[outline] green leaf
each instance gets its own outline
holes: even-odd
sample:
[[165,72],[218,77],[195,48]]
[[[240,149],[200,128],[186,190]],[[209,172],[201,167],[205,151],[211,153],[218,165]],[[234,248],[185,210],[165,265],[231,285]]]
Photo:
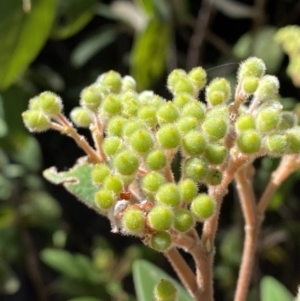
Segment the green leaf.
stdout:
[[77,197],[83,203],[90,208],[101,214],[100,210],[96,206],[94,203],[94,195],[98,189],[92,184],[91,175],[92,166],[81,159],[73,168],[66,172],[59,172],[53,167],[44,171],[43,174],[46,179],[56,185],[61,184],[71,193]]
[[9,1],[0,1],[0,54],[0,89],[7,88],[15,79],[20,73],[24,71],[29,64],[36,56],[44,44],[50,31],[54,17],[56,1],[32,0],[32,9],[28,14],[23,11],[21,0],[11,0]]
[[154,20],[150,21],[147,27],[142,33],[138,34],[135,40],[132,51],[131,62],[131,73],[134,78],[138,79],[138,88],[141,90],[149,88],[154,81],[159,79],[162,75],[165,70],[167,53],[169,45],[170,39],[170,25],[166,24]]
[[284,54],[281,48],[274,40],[274,36],[277,31],[276,27],[266,26],[259,29],[254,38],[252,32],[248,32],[241,37],[234,46],[233,51],[236,56],[241,59],[244,59],[250,56],[255,56],[261,58],[265,62],[267,69],[267,73],[273,74],[277,72],[283,60]]
[[154,1],[152,0],[135,0],[135,1],[149,16],[153,16],[155,7]]
[[114,41],[117,37],[118,33],[115,27],[111,26],[103,26],[102,28],[80,43],[73,51],[71,57],[71,61],[73,65],[77,67],[81,67],[97,53],[99,52],[108,45]]
[[270,276],[265,276],[261,281],[260,287],[261,293],[261,301],[292,301],[293,297],[289,291],[279,282],[274,278]]
[[52,29],[51,36],[52,38],[61,39],[65,39],[70,37],[74,35],[78,32],[89,23],[94,16],[95,12],[95,5],[97,2],[97,0],[59,0],[58,7],[58,15]]
[[193,300],[187,292],[178,282],[173,279],[163,271],[151,263],[144,260],[136,260],[133,265],[133,275],[135,288],[138,301],[154,301],[153,293],[154,287],[158,282],[159,280],[163,279],[167,279],[172,281],[176,287],[178,291],[178,301],[191,301]]

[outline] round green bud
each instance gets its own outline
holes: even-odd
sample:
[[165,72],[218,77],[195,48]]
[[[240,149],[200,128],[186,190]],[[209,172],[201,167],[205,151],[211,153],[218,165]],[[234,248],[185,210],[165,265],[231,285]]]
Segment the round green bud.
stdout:
[[[164,231],[160,231],[152,235],[150,242],[150,246],[157,251],[162,252],[166,251],[171,247],[172,243],[172,238],[170,234],[168,232]],[[168,299],[166,300],[170,300],[172,299]]]
[[238,132],[239,131],[245,131],[251,129],[255,129],[255,122],[254,117],[250,114],[243,114],[238,117],[236,121],[235,126]]
[[94,200],[96,205],[103,211],[107,211],[114,206],[115,202],[115,196],[113,192],[109,190],[102,189],[102,190],[97,191],[94,196]]
[[60,97],[52,92],[47,91],[42,93],[39,96],[40,101],[39,102],[40,108],[44,114],[51,118],[56,116],[62,112],[62,102]]
[[157,149],[152,151],[147,155],[147,156],[145,161],[147,166],[151,169],[154,170],[159,170],[165,167],[167,163],[167,157],[164,151],[162,150]]
[[182,134],[184,134],[192,130],[194,130],[197,128],[198,124],[198,120],[194,117],[189,116],[186,116],[179,118],[177,122],[176,123],[177,127]]
[[262,133],[266,133],[275,130],[278,126],[280,121],[280,117],[281,111],[277,109],[269,108],[265,108],[260,111],[257,115],[257,116],[255,120],[258,131]]
[[197,196],[198,192],[198,188],[196,184],[193,180],[187,178],[187,179],[181,181],[178,185],[181,196],[182,201],[186,203],[188,203],[190,202]]
[[161,185],[156,194],[155,199],[159,202],[166,205],[174,207],[178,206],[180,203],[181,198],[180,193],[178,186],[174,183],[167,183],[162,185]]
[[164,279],[162,279],[155,285],[154,290],[154,295],[155,301],[176,301],[177,299],[177,290],[173,283],[171,281]]
[[225,146],[224,145],[216,144],[209,144],[205,150],[204,153],[205,159],[211,164],[217,165],[223,163],[227,155],[227,150]]
[[286,132],[288,139],[289,143],[289,147],[291,151],[291,152],[295,153],[299,153],[300,151],[300,127],[296,127]]
[[149,213],[148,216],[148,221],[150,226],[153,230],[160,231],[168,230],[172,225],[174,216],[172,209],[170,207],[162,205],[158,205],[154,207],[153,207]]
[[196,100],[194,100],[192,101],[183,107],[181,115],[182,117],[184,116],[188,116],[196,118],[200,123],[203,119],[204,120],[206,112],[206,109],[204,104]]
[[284,131],[293,128],[297,123],[297,116],[292,112],[285,111],[287,112],[282,112],[280,116],[280,120],[279,124],[277,128],[277,130]]
[[28,110],[22,113],[23,122],[30,132],[41,132],[49,129],[51,125],[51,122],[49,118],[43,112],[36,110]]
[[206,118],[202,125],[202,129],[205,134],[207,135],[210,140],[218,140],[223,138],[226,134],[228,125],[226,120],[224,117],[218,116],[212,116]]
[[118,116],[114,116],[114,117],[110,119],[107,125],[107,133],[112,136],[116,136],[121,137],[123,133],[123,128],[126,122],[126,120],[124,117]]
[[244,153],[247,154],[251,154],[256,153],[260,150],[261,146],[261,137],[257,131],[255,130],[248,130],[240,133],[236,140],[238,148]]
[[206,99],[209,104],[213,106],[215,106],[219,105],[228,101],[231,95],[231,89],[229,81],[228,81],[224,78],[214,78],[207,87],[206,90]]
[[174,219],[173,226],[177,231],[182,232],[186,232],[192,228],[194,224],[194,220],[193,215],[190,210],[186,209],[177,209],[174,215]]
[[193,157],[186,160],[184,166],[184,172],[187,177],[195,181],[200,181],[204,179],[208,170],[207,164],[203,159],[195,157]]
[[152,128],[154,128],[157,124],[157,117],[156,113],[157,111],[155,107],[148,105],[144,105],[140,107],[138,111],[138,117],[143,121],[149,126]]
[[108,72],[103,74],[100,78],[100,82],[102,83],[109,88],[110,92],[115,93],[119,93],[121,89],[122,85],[122,78],[120,74],[112,70]]
[[266,139],[265,143],[265,147],[271,156],[272,155],[283,155],[288,149],[289,143],[288,135],[284,134],[270,134]]
[[203,221],[209,218],[214,214],[215,208],[216,205],[214,200],[206,194],[200,194],[192,201],[191,206],[191,211],[199,221]]
[[118,176],[110,175],[108,175],[104,180],[103,187],[107,190],[113,191],[115,194],[119,194],[123,189],[123,184],[121,180]]
[[193,84],[192,80],[191,80],[186,76],[180,76],[173,86],[171,91],[176,95],[182,93],[186,93],[192,95],[194,95],[196,91],[196,89],[194,85]]
[[206,140],[203,134],[200,132],[196,130],[195,130],[188,132],[182,139],[182,147],[185,152],[190,155],[197,155],[202,154],[206,146]]
[[259,78],[257,77],[251,76],[249,77],[245,77],[242,82],[242,90],[244,94],[249,95],[254,94],[258,86],[259,82]]
[[127,91],[121,95],[120,99],[122,106],[122,113],[125,117],[129,117],[136,116],[139,108],[140,107],[140,103],[138,99],[138,94],[135,92],[131,90]]
[[159,124],[167,123],[171,123],[176,121],[179,115],[178,109],[176,107],[171,101],[169,101],[163,105],[159,108],[157,112],[157,116]]
[[271,99],[275,97],[278,93],[279,87],[279,82],[277,77],[270,75],[266,75],[260,79],[259,84],[256,90],[254,96],[261,100]]
[[206,175],[206,177],[205,179],[207,184],[212,186],[219,185],[221,183],[223,176],[221,171],[217,169],[209,169]]
[[90,111],[81,107],[76,107],[71,111],[70,116],[70,117],[72,121],[77,127],[81,127],[86,128],[90,126],[93,121],[93,117]]
[[121,87],[121,91],[125,92],[123,91],[134,90],[135,92],[136,88],[136,82],[133,77],[132,77],[128,75],[127,75],[122,78]]
[[131,234],[138,235],[142,235],[145,229],[146,219],[142,210],[132,207],[128,207],[125,211],[122,217],[122,221],[123,229],[125,232],[129,232]]
[[178,94],[173,98],[173,102],[176,107],[180,109],[181,109],[187,104],[193,100],[193,98],[190,94],[184,93],[180,93],[182,94]]
[[224,105],[220,105],[213,107],[209,110],[208,110],[206,114],[206,118],[222,117],[223,118],[228,122],[229,122],[229,106],[225,104]]
[[139,101],[143,104],[149,104],[149,101],[155,96],[154,92],[149,90],[146,90],[142,92],[139,95]]
[[185,76],[186,76],[186,72],[184,70],[180,69],[174,69],[169,75],[167,79],[167,84],[168,88],[172,93],[174,85],[176,84],[180,77]]
[[120,100],[118,96],[110,94],[111,95],[106,96],[103,101],[102,103],[102,107],[101,107],[103,112],[111,116],[111,115],[115,115],[120,113],[122,108]]
[[132,152],[128,150],[124,150],[116,155],[113,160],[113,163],[116,169],[120,174],[125,175],[131,175],[136,172],[139,166],[139,161],[136,155],[132,153]]
[[152,136],[149,130],[145,129],[139,129],[133,133],[129,138],[129,144],[131,148],[135,151],[139,153],[145,153],[150,151],[150,150],[153,146],[153,141]]
[[166,182],[165,178],[158,172],[153,171],[146,174],[142,180],[141,187],[142,189],[147,195],[156,193],[157,191],[160,187],[162,185]]
[[153,95],[148,101],[147,103],[148,105],[153,107],[157,109],[162,105],[166,103],[166,100],[158,95]]
[[106,137],[103,141],[102,146],[104,153],[108,156],[113,156],[119,152],[124,146],[123,142],[119,137],[115,136],[108,136],[110,137]]
[[110,169],[107,164],[102,163],[101,163],[94,165],[94,166],[91,172],[91,177],[93,184],[98,186],[103,184],[104,181],[107,176],[110,175]]
[[205,87],[207,80],[207,74],[205,70],[201,67],[195,67],[188,73],[188,77],[192,82],[196,88],[197,90],[201,90]]
[[29,104],[28,109],[31,110],[40,110],[40,97],[38,96],[36,96],[34,97],[29,100]]
[[165,124],[157,131],[156,136],[158,142],[163,148],[170,149],[176,148],[179,144],[181,139],[180,133],[175,124]]
[[247,77],[256,77],[260,78],[261,77],[265,74],[266,68],[265,64],[264,64],[263,60],[260,59],[256,57],[251,57],[249,58],[243,62],[241,64],[238,70],[238,79],[239,81],[243,80]]
[[142,121],[138,119],[130,119],[124,124],[123,129],[123,137],[127,138],[131,136],[133,133],[139,129],[145,129],[146,127]]
[[104,96],[103,94],[98,92],[97,89],[95,89],[93,85],[82,90],[80,97],[80,102],[81,106],[94,112],[96,112],[98,109],[102,101]]

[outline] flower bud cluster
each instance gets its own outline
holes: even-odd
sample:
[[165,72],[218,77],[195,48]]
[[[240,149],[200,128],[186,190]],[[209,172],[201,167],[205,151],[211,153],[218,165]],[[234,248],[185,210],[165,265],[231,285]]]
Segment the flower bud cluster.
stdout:
[[[253,57],[242,63],[238,71],[238,84],[235,94],[239,106],[232,118],[232,107],[229,103],[232,94],[229,82],[223,78],[215,78],[206,86],[206,71],[200,67],[192,69],[189,73],[179,69],[172,71],[167,80],[167,87],[173,95],[172,100],[166,100],[150,91],[137,92],[134,79],[129,76],[121,77],[118,73],[111,71],[100,76],[97,81],[82,91],[79,106],[71,112],[71,119],[77,126],[90,127],[94,137],[101,138],[100,145],[98,140],[97,151],[101,152],[101,160],[93,166],[91,177],[93,183],[97,188],[94,198],[94,202],[101,212],[109,217],[114,227],[120,228],[123,233],[142,237],[147,244],[159,251],[165,251],[171,247],[174,235],[186,232],[193,228],[197,222],[204,222],[214,214],[216,205],[214,199],[198,188],[221,185],[223,178],[223,172],[233,156],[243,154],[252,158],[266,154],[275,156],[300,152],[300,128],[294,115],[288,112],[284,112],[278,96],[279,83],[276,77],[265,74],[265,66],[262,60]],[[39,98],[43,99],[42,94],[30,102],[29,110],[23,114],[24,121],[28,128],[38,131],[46,129],[46,122],[41,119],[40,114],[48,121],[61,111],[61,102],[59,108],[49,109],[49,105],[41,106]],[[179,152],[181,161],[180,180],[175,182],[172,169],[172,162]],[[199,101],[198,92],[205,89],[205,102]],[[27,112],[34,112],[35,116],[29,118]],[[249,107],[244,106],[247,100],[251,100]]]

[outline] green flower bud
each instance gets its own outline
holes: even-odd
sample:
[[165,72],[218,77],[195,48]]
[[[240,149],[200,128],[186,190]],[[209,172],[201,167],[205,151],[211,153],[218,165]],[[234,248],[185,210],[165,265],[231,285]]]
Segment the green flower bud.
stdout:
[[129,138],[129,143],[131,148],[135,151],[139,153],[144,153],[149,152],[153,145],[153,141],[151,133],[146,129],[139,129],[133,133]]
[[162,150],[157,149],[152,151],[147,155],[147,156],[145,161],[148,167],[153,170],[159,170],[165,167],[167,163],[167,157],[164,151]]
[[159,124],[167,123],[171,123],[177,120],[179,113],[175,105],[170,101],[169,101],[163,105],[159,108],[157,112],[157,116]]
[[186,76],[180,76],[174,85],[171,90],[174,95],[185,93],[192,95],[194,95],[196,91],[196,90],[191,80]]
[[61,113],[62,109],[62,102],[60,97],[52,92],[47,91],[42,93],[39,96],[39,104],[40,108],[44,114],[51,118],[52,117],[54,117]]
[[100,190],[95,193],[94,200],[97,206],[103,211],[107,211],[114,206],[115,202],[115,196],[113,192],[109,190],[105,190],[103,189],[101,190]]
[[281,111],[277,109],[269,108],[265,108],[260,111],[257,116],[255,121],[256,123],[256,127],[260,133],[266,133],[275,130],[278,126],[280,121],[280,117]]
[[212,116],[206,118],[202,125],[202,129],[205,134],[207,135],[210,140],[218,140],[223,138],[226,134],[228,125],[227,126],[227,122],[225,118],[220,116]]
[[155,285],[154,290],[154,295],[155,301],[176,301],[177,299],[177,290],[173,283],[170,281],[165,279],[161,279],[159,283]]
[[165,104],[166,102],[166,100],[158,95],[153,95],[148,101],[147,103],[148,105],[153,107],[157,109],[161,106]]
[[286,111],[287,112],[282,112],[280,116],[280,121],[278,126],[277,129],[278,130],[282,131],[290,129],[294,127],[297,123],[297,117],[294,113]]
[[254,96],[261,100],[271,99],[275,97],[278,93],[279,87],[279,82],[277,77],[270,75],[265,75],[264,77],[260,79],[259,84],[256,90]]
[[157,201],[163,204],[174,207],[178,206],[180,203],[181,198],[180,193],[178,186],[174,183],[168,183],[161,185],[157,192],[156,196],[155,197]]
[[251,76],[249,77],[245,77],[243,81],[242,82],[242,91],[243,91],[245,95],[249,95],[254,94],[257,88],[259,83],[259,78],[257,77]]
[[125,175],[130,175],[136,172],[139,166],[139,161],[135,154],[128,150],[124,150],[116,155],[113,160],[113,163],[116,169],[120,174]]
[[204,179],[208,170],[207,164],[203,159],[195,157],[193,157],[186,160],[184,166],[184,172],[187,177],[195,181],[200,181]]
[[136,116],[139,108],[140,107],[140,103],[138,99],[138,94],[135,92],[131,90],[128,91],[121,95],[120,99],[122,106],[122,113],[125,117],[129,117]]
[[187,104],[193,100],[193,98],[190,94],[184,93],[180,93],[182,94],[178,94],[173,98],[173,102],[175,106],[179,109],[181,109]]
[[163,148],[170,149],[175,148],[179,145],[181,138],[180,133],[177,128],[174,124],[165,124],[157,131],[156,136],[158,142]]
[[197,196],[198,192],[198,188],[196,184],[193,180],[189,179],[182,180],[184,181],[179,182],[179,189],[181,196],[181,198],[183,202],[188,203],[190,202]]
[[120,113],[122,108],[120,100],[118,97],[118,96],[110,94],[111,95],[106,96],[102,103],[102,108],[103,112],[109,115],[115,115]]
[[136,82],[133,77],[132,77],[128,75],[127,75],[123,77],[121,85],[121,91],[127,91],[131,90],[135,91],[136,89]]
[[174,217],[174,222],[173,226],[177,231],[182,232],[186,232],[191,229],[194,225],[194,222],[193,215],[190,210],[184,209],[179,209],[175,212]]
[[122,85],[122,78],[120,74],[114,71],[110,71],[108,72],[103,74],[99,79],[101,83],[108,87],[111,93],[119,93],[121,89]]
[[299,153],[300,151],[300,127],[296,127],[286,132],[288,139],[289,143],[289,147],[291,151],[291,152],[295,153]]
[[173,89],[173,88],[181,76],[186,76],[186,72],[184,70],[180,69],[174,69],[169,75],[167,79],[167,84],[168,88],[172,93]]
[[235,124],[237,131],[245,131],[251,129],[255,129],[255,122],[254,117],[250,114],[243,114],[238,117]]
[[104,180],[103,187],[107,190],[112,191],[116,194],[118,195],[123,189],[123,184],[121,180],[118,176],[110,175],[108,175]]
[[240,133],[236,140],[238,148],[244,153],[247,154],[252,154],[256,153],[260,150],[261,146],[261,138],[258,132],[254,130],[248,130]]
[[265,142],[265,146],[270,155],[283,155],[288,149],[289,144],[288,135],[284,134],[272,134],[268,136]]
[[73,123],[78,127],[88,128],[91,124],[93,121],[93,117],[90,111],[81,107],[76,107],[71,111],[70,116],[70,117]]
[[118,116],[114,116],[114,117],[110,119],[107,125],[107,133],[112,136],[116,136],[121,137],[123,133],[123,128],[126,122],[126,120],[124,117]]
[[227,155],[227,150],[225,146],[224,145],[216,144],[209,144],[205,150],[204,154],[205,158],[210,164],[214,164],[217,165],[223,163]]
[[225,104],[226,105],[220,105],[213,107],[209,110],[208,110],[206,114],[206,118],[222,117],[223,118],[229,123],[229,106]]
[[197,90],[201,90],[205,87],[207,80],[207,74],[205,70],[201,67],[195,67],[188,73],[188,77],[192,82],[196,88]]
[[103,99],[104,95],[104,94],[100,92],[92,85],[82,90],[80,97],[80,104],[85,108],[95,112],[97,111]]
[[122,218],[123,231],[128,232],[131,234],[137,235],[141,235],[144,233],[146,221],[143,211],[137,208],[130,207],[125,210],[125,211]]
[[166,182],[165,178],[158,172],[152,171],[154,172],[147,173],[143,179],[141,185],[142,190],[148,195],[152,195],[157,192],[157,191],[160,187],[162,185]]
[[170,207],[162,205],[158,205],[154,207],[153,207],[149,213],[148,216],[148,221],[150,226],[153,230],[160,231],[168,230],[172,225],[174,216],[172,209]]
[[206,146],[206,140],[203,134],[200,132],[196,130],[195,130],[188,132],[182,139],[182,147],[185,152],[190,155],[197,155],[202,154]]
[[23,122],[30,132],[41,132],[49,129],[51,125],[51,121],[50,120],[43,112],[35,110],[28,110],[22,113]]
[[224,78],[216,78],[210,82],[206,89],[206,99],[209,104],[213,106],[216,106],[224,103],[228,101],[231,95],[231,90],[230,83]]
[[29,105],[28,109],[31,110],[40,110],[40,97],[38,96],[36,96],[32,98],[29,101]]
[[141,106],[138,111],[138,117],[143,121],[149,126],[152,128],[154,128],[157,124],[157,117],[156,113],[157,111],[155,108],[155,107],[148,105],[143,105],[145,106]]
[[[166,251],[170,248],[172,244],[172,240],[171,236],[168,232],[164,231],[160,231],[152,235],[150,242],[150,246],[157,251],[162,252]],[[166,300],[170,300],[172,299],[168,299]]]
[[203,221],[209,218],[214,214],[215,210],[215,201],[210,197],[206,194],[200,194],[192,201],[191,206],[191,211],[196,217],[199,221]]
[[113,156],[119,152],[123,147],[124,149],[124,145],[122,141],[119,137],[115,136],[108,136],[110,137],[106,137],[103,141],[102,146],[104,153],[108,156]]
[[260,59],[255,57],[251,57],[249,58],[243,62],[241,64],[238,71],[238,80],[241,81],[245,79],[247,77],[255,77],[259,78],[263,76],[265,74],[266,68],[265,64],[264,64],[263,60]]
[[123,137],[127,138],[131,136],[133,133],[139,129],[145,129],[146,127],[142,121],[138,119],[130,119],[124,124],[123,129]]
[[102,185],[105,179],[109,174],[110,176],[110,169],[107,165],[103,163],[95,164],[91,172],[91,177],[93,184],[98,186]]
[[207,184],[212,186],[219,185],[221,183],[223,176],[221,171],[217,169],[209,169],[206,175],[206,177],[205,179]]
[[196,100],[194,100],[184,106],[181,116],[188,116],[196,118],[200,123],[205,117],[206,109],[203,103],[200,102]]
[[192,130],[194,130],[197,128],[198,124],[198,120],[194,117],[189,116],[186,116],[179,118],[176,124],[180,132],[184,134]]
[[149,101],[155,96],[154,92],[149,90],[146,90],[142,92],[139,95],[139,100],[141,104],[149,104]]

